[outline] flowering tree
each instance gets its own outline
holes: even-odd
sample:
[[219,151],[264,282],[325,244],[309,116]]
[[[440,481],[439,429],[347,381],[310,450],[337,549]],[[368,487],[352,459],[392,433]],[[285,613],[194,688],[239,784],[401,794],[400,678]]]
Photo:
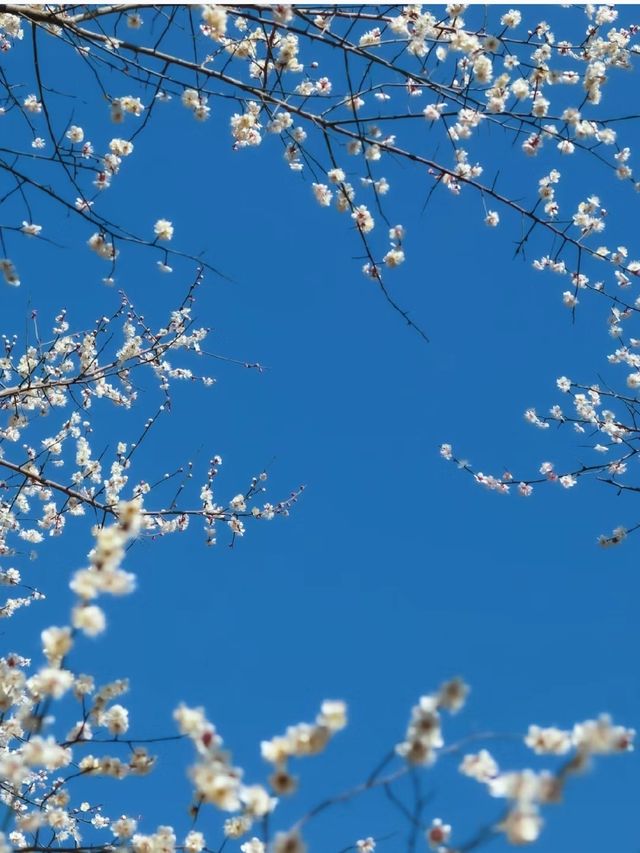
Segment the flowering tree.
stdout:
[[[73,662],[77,646],[107,629],[99,597],[133,593],[136,579],[122,564],[134,541],[184,533],[195,523],[203,526],[207,545],[243,538],[249,524],[288,515],[301,490],[265,503],[266,471],[218,498],[219,455],[201,471],[189,461],[169,474],[138,469],[139,448],[153,444],[155,424],[171,409],[173,387],[186,381],[209,388],[215,380],[194,366],[208,357],[207,328],[196,321],[195,304],[204,279],[219,276],[214,259],[175,233],[170,210],[159,210],[153,223],[129,221],[128,209],[108,200],[131,171],[145,134],[164,110],[179,127],[195,120],[201,133],[226,132],[235,150],[268,145],[282,162],[273,168],[299,173],[309,202],[342,213],[353,233],[364,276],[413,332],[426,341],[432,318],[417,321],[395,297],[393,280],[408,251],[391,190],[409,165],[430,198],[434,192],[477,197],[481,227],[519,225],[516,254],[532,253],[535,268],[565,281],[562,303],[575,314],[584,298],[601,301],[616,345],[609,362],[627,365],[626,390],[559,377],[558,390],[573,400],[570,412],[555,404],[548,415],[525,414],[535,426],[572,425],[604,459],[564,470],[544,461],[538,478],[521,478],[517,491],[528,496],[538,481],[556,481],[567,489],[589,474],[622,491],[640,488],[624,478],[629,459],[638,453],[635,391],[640,385],[640,342],[625,331],[640,309],[631,290],[640,268],[625,246],[600,246],[608,212],[596,195],[563,193],[564,164],[586,178],[594,171],[637,190],[621,123],[630,116],[606,112],[606,84],[632,64],[637,27],[618,23],[616,10],[606,6],[567,11],[565,33],[514,10],[416,7],[117,6],[3,6],[0,14],[3,145],[0,155],[3,211],[1,268],[7,286],[37,279],[37,253],[70,239],[69,253],[94,252],[104,263],[104,284],[118,284],[136,258],[158,277],[174,274],[187,282],[184,295],[160,326],[151,324],[123,290],[114,302],[98,290],[86,297],[100,315],[90,329],[74,327],[73,311],[60,310],[51,330],[42,331],[34,309],[24,334],[3,337],[0,434],[2,583],[12,589],[0,612],[6,617],[43,597],[18,564],[25,545],[39,551],[48,537],[61,535],[71,515],[91,519],[94,542],[85,567],[71,575],[71,611],[41,632],[43,659],[33,662],[15,652],[0,662],[0,782],[5,813],[1,848],[45,853],[50,850],[212,851],[297,853],[315,816],[376,790],[384,791],[402,823],[402,845],[453,853],[476,849],[497,835],[513,845],[536,841],[542,829],[541,809],[560,800],[566,783],[596,756],[631,750],[634,732],[603,716],[568,729],[531,725],[524,746],[555,761],[547,771],[502,771],[486,747],[473,752],[467,740],[445,744],[442,717],[461,710],[469,688],[458,677],[418,700],[401,740],[363,783],[321,801],[289,824],[279,822],[278,802],[296,792],[292,762],[323,751],[348,721],[345,702],[327,699],[313,722],[290,727],[260,747],[270,770],[266,784],[247,784],[203,710],[182,704],[175,712],[178,735],[193,742],[191,824],[185,829],[180,814],[156,829],[138,822],[135,802],[121,815],[104,810],[70,783],[77,778],[143,776],[152,771],[161,739],[130,736],[126,678],[100,684],[100,673],[84,673]],[[419,780],[440,757],[461,754],[460,771],[506,802],[503,814],[466,840],[453,837],[450,825],[429,813]],[[157,405],[132,436],[101,452],[92,440],[104,407],[133,408],[145,375],[156,385]],[[507,169],[497,145],[494,161],[475,162],[474,141],[491,130],[510,147]],[[509,492],[513,475],[489,476],[473,469],[445,443],[440,451],[492,490]],[[370,837],[339,844],[345,850],[372,851],[387,839]],[[535,171],[541,150],[557,154],[557,165]],[[622,526],[600,541],[615,545],[627,534]],[[211,813],[225,815],[222,844]],[[87,98],[104,108],[85,109]]]

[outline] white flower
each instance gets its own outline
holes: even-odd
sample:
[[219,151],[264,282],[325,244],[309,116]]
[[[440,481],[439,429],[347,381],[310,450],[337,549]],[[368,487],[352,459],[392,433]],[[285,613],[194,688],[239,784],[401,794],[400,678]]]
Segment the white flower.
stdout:
[[114,835],[119,839],[123,840],[131,837],[135,832],[137,828],[137,821],[133,818],[123,816],[111,823],[111,829]]
[[485,54],[481,54],[475,61],[473,64],[473,70],[477,81],[481,83],[487,83],[491,81],[493,73],[493,69],[491,59]]
[[569,140],[561,140],[557,146],[558,149],[561,153],[566,155],[574,153],[575,149],[575,145]]
[[328,207],[331,202],[333,194],[326,184],[318,183],[312,183],[312,190],[318,203],[322,206]]
[[324,700],[321,706],[320,713],[317,718],[318,725],[328,727],[332,732],[336,732],[344,728],[347,724],[347,707],[345,702],[340,700]]
[[537,754],[549,754],[562,755],[567,753],[571,749],[572,745],[571,733],[554,727],[544,728],[534,725],[530,725],[525,740],[525,744]]
[[396,267],[403,263],[405,259],[405,255],[403,250],[397,247],[394,247],[388,251],[383,258],[384,263],[389,267],[392,268]]
[[199,94],[196,90],[189,88],[184,90],[181,96],[181,102],[185,107],[193,109],[197,107],[200,103],[200,98]]
[[206,845],[204,836],[201,832],[195,831],[190,831],[187,836],[184,843],[184,850],[188,853],[200,853]]
[[66,137],[73,143],[79,143],[83,142],[84,138],[84,132],[83,128],[72,124],[66,133]]
[[194,118],[199,121],[204,121],[208,119],[210,115],[211,109],[207,104],[202,103],[195,107],[193,111]]
[[499,214],[495,211],[488,211],[484,221],[486,225],[492,227],[496,227],[500,220]]
[[430,104],[423,110],[423,114],[426,119],[432,121],[438,120],[441,116],[441,112],[446,105],[444,102],[439,104]]
[[254,785],[243,787],[240,793],[240,798],[245,808],[246,814],[253,818],[261,818],[273,811],[278,802],[277,798],[271,797],[265,788],[260,785]]
[[32,693],[36,696],[51,696],[55,699],[60,699],[72,686],[74,679],[73,674],[67,670],[60,669],[56,667],[47,667],[42,669],[34,676],[29,681],[29,686]]
[[559,483],[565,488],[570,488],[576,485],[577,479],[573,475],[567,474],[559,477]]
[[377,27],[367,32],[366,32],[360,37],[359,44],[360,47],[365,47],[372,46],[380,44],[381,35],[381,31],[379,27]]
[[517,78],[511,86],[511,90],[512,92],[518,100],[523,100],[529,96],[530,92],[530,84],[525,78]]
[[106,260],[114,260],[117,256],[118,252],[112,243],[108,243],[103,235],[99,233],[94,233],[87,242],[89,247],[100,257]]
[[82,198],[77,197],[75,201],[75,208],[80,211],[89,211],[93,205],[93,201],[88,201]]
[[167,219],[158,219],[154,226],[154,232],[158,240],[169,241],[172,239],[174,232],[173,224]]
[[74,628],[81,630],[88,636],[93,637],[98,635],[104,631],[106,627],[106,618],[101,608],[95,605],[76,606],[72,612],[72,623]]
[[248,832],[252,824],[251,818],[245,815],[228,818],[223,825],[223,831],[226,838],[238,839]]
[[512,9],[502,15],[501,20],[502,25],[510,28],[514,28],[518,26],[522,19],[521,11]]
[[227,24],[227,12],[222,6],[216,5],[207,5],[203,7],[202,16],[204,23],[202,31],[214,41],[222,41],[225,35]]
[[264,843],[255,836],[248,841],[242,844],[240,848],[241,853],[265,853],[266,849]]
[[113,138],[109,144],[110,151],[114,154],[120,157],[130,155],[133,151],[134,146],[130,141],[118,138]]
[[501,823],[499,827],[506,835],[509,842],[515,845],[527,844],[535,841],[538,839],[542,826],[542,820],[535,806],[531,805],[519,805],[511,811],[510,811],[506,819]]
[[491,755],[487,750],[483,749],[478,754],[469,754],[465,756],[459,768],[461,773],[480,782],[487,782],[498,775],[499,769],[497,764]]
[[25,98],[23,102],[23,106],[30,112],[35,113],[40,113],[42,110],[42,105],[34,94],[31,94]]
[[118,735],[126,733],[129,728],[129,723],[128,710],[119,704],[114,704],[105,712],[99,718],[100,725],[105,726],[111,734]]
[[39,235],[42,230],[42,226],[24,221],[23,220],[22,225],[20,230],[24,233],[29,236],[35,236]]
[[67,626],[61,628],[53,626],[42,631],[41,636],[43,646],[43,650],[47,658],[50,662],[55,661],[60,661],[71,649],[73,641],[72,642],[71,629]]
[[346,176],[344,170],[340,168],[333,168],[327,172],[327,176],[331,183],[341,183],[345,181]]
[[355,221],[356,225],[361,232],[366,234],[374,228],[374,220],[368,209],[364,204],[356,207],[350,217]]
[[112,120],[118,123],[122,121],[126,112],[137,117],[141,115],[144,110],[144,106],[139,97],[127,96],[118,99],[114,99],[111,104]]
[[236,516],[232,516],[227,523],[234,535],[243,536],[245,531],[245,526]]
[[184,705],[182,705],[174,711],[173,717],[177,721],[179,730],[181,734],[194,738],[201,737],[204,732],[208,730],[208,725],[202,708],[190,708]]
[[[596,720],[588,720],[574,726],[572,737],[577,748],[584,752],[592,754],[609,754],[623,752],[632,750],[635,733],[634,729],[627,729],[621,726],[613,725],[609,715],[603,714]],[[613,537],[625,538],[621,528],[617,528]]]
[[244,495],[238,493],[230,502],[230,508],[235,512],[242,512],[246,511],[246,501]]

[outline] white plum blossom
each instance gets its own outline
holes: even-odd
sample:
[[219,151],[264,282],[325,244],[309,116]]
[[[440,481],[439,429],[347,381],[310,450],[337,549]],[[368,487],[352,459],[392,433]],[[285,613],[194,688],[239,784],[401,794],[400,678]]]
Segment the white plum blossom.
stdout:
[[65,134],[68,139],[73,143],[80,143],[84,141],[84,131],[82,127],[75,125],[71,125]]
[[154,234],[158,240],[169,241],[173,238],[174,230],[173,224],[168,219],[158,219],[154,226]]
[[532,750],[538,754],[553,754],[562,755],[567,753],[572,748],[572,740],[571,733],[553,727],[547,728],[542,728],[532,724],[529,728],[525,742]]
[[42,226],[24,221],[22,221],[21,231],[28,236],[38,236],[42,230]]
[[31,113],[40,113],[42,110],[42,104],[37,98],[35,94],[29,94],[23,101],[23,105],[26,110]]
[[373,230],[375,224],[372,216],[365,205],[361,205],[356,207],[352,214],[352,218],[360,231],[365,234]]

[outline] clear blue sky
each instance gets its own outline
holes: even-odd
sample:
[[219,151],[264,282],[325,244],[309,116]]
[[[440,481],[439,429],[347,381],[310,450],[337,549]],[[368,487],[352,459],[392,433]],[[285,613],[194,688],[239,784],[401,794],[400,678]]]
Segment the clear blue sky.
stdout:
[[[225,118],[197,125],[176,101],[161,107],[104,203],[126,224],[146,226],[162,215],[175,222],[177,247],[199,251],[234,281],[208,276],[194,312],[212,330],[210,350],[269,366],[262,375],[220,363],[207,366],[219,381],[210,391],[175,385],[174,406],[140,456],[136,476],[150,480],[190,458],[200,474],[213,452],[225,457],[219,488],[230,498],[267,465],[270,497],[278,499],[303,482],[308,488],[289,519],[251,526],[236,548],[205,549],[199,530],[134,547],[126,564],[140,579],[136,595],[108,603],[109,632],[77,655],[105,677],[130,676],[132,733],[144,736],[173,733],[172,711],[179,701],[204,705],[250,781],[265,778],[258,743],[298,721],[312,720],[324,697],[345,698],[351,723],[323,756],[301,763],[302,792],[273,821],[282,827],[316,801],[362,780],[404,731],[412,703],[450,676],[461,674],[472,686],[468,707],[444,729],[451,741],[476,731],[524,733],[530,723],[567,726],[605,710],[627,726],[637,724],[640,694],[637,661],[637,542],[632,538],[620,549],[600,550],[596,535],[638,520],[634,501],[585,480],[576,489],[541,488],[528,500],[486,492],[438,457],[439,443],[449,441],[483,471],[533,475],[545,459],[567,468],[594,456],[569,433],[533,429],[521,417],[528,406],[552,406],[558,375],[595,382],[611,348],[603,305],[585,297],[574,323],[561,301],[562,281],[531,270],[531,258],[549,248],[542,240],[526,260],[512,256],[520,225],[505,212],[499,229],[484,228],[481,200],[466,191],[459,200],[437,192],[422,215],[430,179],[402,164],[380,170],[391,180],[390,208],[407,229],[407,262],[389,278],[395,296],[428,331],[429,346],[407,328],[360,272],[359,245],[346,220],[314,204],[309,183],[287,170],[274,137],[258,149],[233,152]],[[118,294],[99,283],[107,266],[82,247],[91,230],[59,216],[55,223],[35,206],[34,216],[67,250],[12,237],[11,247],[24,284],[2,294],[2,332],[20,331],[27,311],[36,306],[44,329],[62,305],[77,328],[116,308]],[[639,760],[635,754],[599,760],[595,771],[569,785],[563,806],[547,808],[539,853],[635,853],[640,847],[636,819]],[[91,545],[87,525],[70,519],[68,535],[44,548],[28,573],[50,598],[5,625],[5,647],[37,653],[36,627],[60,623],[71,598],[65,584]],[[149,831],[162,822],[186,827],[188,747],[169,745],[153,777],[121,786],[95,784],[106,811],[141,814]],[[469,780],[456,779],[454,758],[423,777],[434,798],[427,814],[453,824],[457,842],[500,814],[501,805]],[[633,247],[638,197],[585,158],[560,163],[572,203],[595,192],[611,210],[606,243]],[[334,853],[363,835],[383,835],[405,825],[380,794],[319,818],[307,834],[313,849]],[[151,320],[160,320],[181,297],[191,277],[189,264],[176,263],[173,275],[159,275],[152,255],[129,253],[117,281]],[[559,166],[551,148],[528,162],[506,136],[483,131],[468,149],[509,192]],[[124,416],[103,405],[96,432],[105,443],[134,439],[143,420],[155,410],[157,395],[146,378],[137,409]],[[90,137],[109,139],[106,110],[84,83],[60,120],[97,128]],[[633,111],[637,77],[613,73],[604,95],[611,114]],[[489,747],[506,767],[544,766],[522,747],[499,741]],[[528,18],[579,19],[576,9],[528,9]],[[213,845],[218,817],[207,814],[201,827]],[[407,145],[422,145],[422,126],[403,135]],[[638,125],[626,123],[624,144],[638,143]],[[380,851],[404,850],[397,837],[379,846]],[[18,48],[2,61],[23,70]],[[491,850],[507,849],[499,838]]]

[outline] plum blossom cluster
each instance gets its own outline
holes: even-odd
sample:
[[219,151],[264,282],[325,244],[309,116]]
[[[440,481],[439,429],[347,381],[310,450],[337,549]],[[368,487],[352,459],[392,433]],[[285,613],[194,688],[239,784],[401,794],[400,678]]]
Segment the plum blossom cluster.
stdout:
[[[101,830],[108,850],[114,837],[140,853],[177,843],[172,831],[162,826],[152,836],[139,834],[135,817],[108,818],[97,806],[72,801],[66,780],[81,775],[122,778],[150,773],[155,760],[141,743],[130,742],[124,755],[106,753],[101,745],[89,753],[86,746],[129,737],[129,710],[119,701],[129,688],[126,677],[100,686],[92,675],[74,671],[70,664],[79,637],[96,638],[106,632],[107,617],[98,600],[105,595],[120,596],[134,592],[135,576],[121,568],[127,546],[140,536],[153,537],[186,530],[192,518],[202,519],[210,545],[215,542],[215,522],[228,524],[235,536],[244,533],[243,518],[271,519],[288,512],[297,494],[278,504],[256,502],[265,490],[266,473],[253,478],[244,492],[227,501],[215,503],[213,483],[223,459],[213,458],[199,504],[191,508],[177,505],[177,495],[187,496],[193,466],[165,475],[155,484],[131,477],[137,448],[170,407],[172,383],[186,380],[210,387],[213,380],[175,362],[181,355],[200,356],[208,330],[197,326],[192,316],[194,287],[169,316],[164,326],[151,327],[124,295],[113,317],[101,317],[89,331],[72,332],[65,310],[57,315],[48,341],[41,338],[34,313],[33,344],[24,345],[16,335],[2,337],[0,412],[2,495],[0,502],[0,558],[20,557],[21,545],[35,547],[64,532],[68,518],[90,514],[103,520],[95,530],[95,545],[89,555],[89,565],[75,572],[69,585],[76,599],[66,624],[46,626],[41,635],[44,664],[31,674],[29,659],[13,653],[0,660],[0,798],[16,822],[7,839],[16,849],[38,843],[39,832],[49,832],[52,844],[80,844],[86,833]],[[96,449],[93,436],[105,401],[125,410],[137,403],[137,372],[145,369],[155,381],[161,401],[157,413],[146,421],[138,441],[116,441],[111,455]],[[22,571],[4,563],[0,570],[0,584],[13,593],[0,604],[0,616],[7,618],[45,596],[25,582]],[[75,700],[77,721],[55,737],[49,731],[55,719],[48,713],[52,702]],[[183,479],[174,500],[151,511],[142,503],[176,475]],[[248,787],[241,790],[246,810],[257,815],[262,807],[258,788]],[[197,853],[205,847],[199,833],[189,833],[183,848]]]
[[[605,5],[585,7],[583,18],[559,10],[554,25],[515,9],[491,9],[486,21],[478,8],[455,2],[442,11],[411,4],[364,13],[330,6],[309,11],[297,6],[231,7],[203,4],[194,21],[186,21],[187,9],[176,8],[173,25],[156,42],[151,23],[135,10],[126,15],[127,30],[116,34],[118,11],[105,10],[98,23],[87,11],[6,6],[0,31],[5,50],[18,47],[29,29],[48,41],[61,62],[78,62],[84,77],[98,84],[100,100],[116,87],[102,83],[106,65],[122,86],[107,98],[104,128],[95,117],[53,129],[57,94],[38,85],[38,74],[15,88],[0,83],[0,106],[8,123],[22,111],[30,121],[16,127],[16,139],[29,135],[12,152],[20,165],[39,148],[56,152],[41,165],[74,175],[75,198],[68,198],[65,182],[49,181],[47,195],[94,226],[85,238],[97,255],[115,266],[122,245],[132,242],[164,251],[157,268],[169,273],[173,225],[160,210],[154,226],[122,228],[100,214],[102,196],[120,172],[124,159],[139,154],[133,138],[175,100],[205,126],[226,122],[232,147],[239,152],[279,139],[286,167],[309,177],[313,196],[321,206],[348,213],[350,225],[365,251],[364,273],[379,285],[392,307],[408,318],[386,291],[382,274],[404,262],[406,247],[392,236],[390,250],[378,236],[380,225],[402,218],[386,209],[393,201],[398,161],[406,161],[418,171],[425,193],[442,186],[455,195],[473,191],[481,195],[484,222],[495,229],[509,211],[524,221],[524,231],[547,233],[558,248],[540,264],[569,272],[569,250],[616,264],[610,251],[585,250],[585,240],[604,231],[608,212],[596,194],[561,201],[573,225],[568,231],[560,223],[559,168],[551,168],[530,187],[520,184],[517,166],[505,191],[493,176],[504,167],[493,128],[503,128],[509,145],[514,140],[523,158],[534,158],[545,148],[562,158],[588,162],[634,187],[633,153],[615,116],[601,111],[611,79],[633,67],[639,28],[621,11]],[[47,230],[23,214],[6,229],[42,237]],[[21,279],[9,254],[0,268],[9,284],[18,284]],[[26,181],[14,198],[38,198],[42,185]],[[574,288],[563,293],[563,302],[574,310],[579,301]],[[580,268],[575,286],[597,288]],[[493,143],[478,153],[479,144],[489,132]],[[115,138],[108,128],[115,123],[124,130]],[[332,61],[336,50],[344,57],[344,64]]]
[[[454,457],[450,444],[441,445],[440,455],[449,461],[455,461],[460,468],[472,474],[476,482],[490,490],[502,494],[509,494],[514,486],[514,479],[511,471],[504,471],[501,475],[497,476],[473,470],[469,462],[465,460],[459,460]],[[515,485],[518,494],[528,498],[533,492],[534,485],[546,482],[557,482],[566,490],[576,485],[578,477],[587,473],[591,473],[589,469],[584,467],[572,473],[567,473],[559,475],[556,471],[553,463],[544,461],[541,465],[539,471],[541,477],[528,481],[522,480]]]
[[[109,139],[108,129],[102,130],[107,139],[102,156],[97,153],[85,127],[70,123],[62,135],[63,142],[53,141],[59,159],[66,168],[72,167],[80,173],[84,180],[74,182],[78,193],[71,207],[71,199],[67,204],[89,223],[99,226],[86,240],[86,245],[100,258],[114,264],[120,253],[115,243],[118,237],[126,242],[132,239],[115,227],[110,228],[101,217],[96,217],[94,207],[101,193],[111,187],[113,180],[120,172],[124,160],[134,153],[134,142],[130,139],[114,136]],[[111,120],[120,124],[128,113],[139,118],[145,110],[140,97],[124,96],[111,101]],[[142,242],[150,246],[159,241],[170,241],[173,237],[173,225],[169,220],[159,217],[152,229],[155,240],[147,236],[142,237]],[[5,282],[13,286],[20,286],[20,279],[11,260],[3,259],[0,266]],[[24,219],[21,226],[15,229],[30,237],[46,237],[47,233],[41,225]],[[42,102],[32,94],[23,99],[23,108],[31,114],[42,114]],[[30,144],[33,149],[44,149],[53,142],[37,135]],[[172,270],[163,260],[158,262],[164,272]],[[113,283],[113,278],[109,275],[104,281],[109,284]],[[163,259],[168,256],[169,250],[165,248]]]
[[[73,802],[66,782],[77,773],[121,779],[128,775],[145,775],[152,769],[154,760],[143,747],[136,747],[124,758],[86,752],[85,748],[100,730],[115,739],[130,728],[127,708],[115,701],[127,691],[128,684],[125,678],[98,687],[91,675],[74,671],[71,661],[77,636],[95,637],[106,629],[106,616],[95,600],[102,595],[124,595],[134,590],[135,577],[121,568],[127,544],[139,534],[143,521],[141,500],[118,503],[115,523],[96,529],[95,545],[89,555],[89,566],[74,573],[70,586],[76,597],[67,625],[46,627],[41,633],[43,664],[34,670],[31,660],[13,652],[0,659],[0,706],[2,710],[0,729],[0,776],[2,783],[0,798],[16,825],[8,839],[18,848],[29,845],[27,839],[37,839],[41,831],[47,830],[53,844],[68,843],[80,844],[85,831],[108,829],[110,821],[97,806]],[[75,703],[78,720],[66,733],[53,733],[54,718],[48,713],[53,702]]]
[[298,780],[289,772],[288,765],[289,759],[315,755],[324,750],[333,736],[347,725],[347,708],[344,702],[337,700],[324,700],[314,724],[302,723],[289,727],[284,734],[261,743],[261,756],[274,767],[269,780],[272,789],[282,796],[296,791]]
[[[45,343],[36,335],[36,342],[25,347],[17,336],[2,337],[0,405],[0,468],[3,477],[0,504],[0,555],[11,555],[20,544],[40,545],[46,537],[62,535],[68,516],[82,516],[89,510],[113,515],[126,490],[141,499],[153,490],[150,481],[132,479],[131,471],[139,446],[171,409],[171,386],[177,381],[197,383],[206,388],[214,386],[213,378],[176,363],[175,358],[201,356],[208,329],[196,325],[193,316],[193,287],[182,304],[171,312],[164,326],[152,328],[124,295],[114,316],[100,318],[88,332],[72,333],[66,311],[61,311],[54,320],[51,338]],[[223,460],[214,456],[200,493],[200,503],[179,507],[175,504],[144,511],[144,534],[156,536],[186,530],[194,517],[202,520],[209,545],[216,542],[215,528],[218,521],[228,526],[233,537],[245,534],[245,519],[270,519],[287,514],[298,493],[278,503],[258,502],[265,490],[266,472],[252,478],[246,491],[229,500],[214,500],[214,482]],[[120,409],[129,409],[137,403],[138,391],[134,377],[140,369],[148,372],[159,389],[157,412],[145,422],[139,441],[117,441],[111,453],[97,452],[94,446],[94,432],[99,425],[100,407],[108,402]],[[181,494],[188,495],[187,486],[194,477],[191,464],[176,472],[166,472],[153,488],[182,475]],[[4,603],[4,616],[38,598],[38,594],[21,584],[21,591],[28,593]]]
[[570,777],[584,771],[594,755],[612,755],[627,752],[633,748],[634,730],[613,724],[608,715],[601,715],[598,719],[576,724],[571,731],[550,727],[530,726],[524,742],[536,755],[563,756],[563,762],[557,770],[536,772],[530,769],[503,772],[487,750],[465,755],[459,769],[461,773],[485,785],[490,795],[508,801],[507,815],[496,827],[512,845],[520,845],[535,842],[539,837],[543,824],[540,807],[561,802],[565,786]]
[[[509,493],[514,486],[520,495],[529,496],[537,484],[554,483],[565,489],[573,489],[583,477],[594,477],[604,484],[614,487],[619,493],[638,491],[633,479],[633,467],[637,462],[640,446],[636,418],[640,401],[636,392],[640,385],[640,357],[638,353],[640,340],[623,334],[623,324],[635,317],[635,313],[613,307],[609,320],[609,330],[616,341],[616,349],[607,356],[608,365],[614,369],[621,365],[626,371],[624,390],[615,390],[615,372],[611,382],[583,385],[564,375],[556,380],[557,389],[569,403],[552,405],[546,414],[539,414],[533,407],[525,411],[525,421],[547,432],[550,426],[569,427],[580,437],[581,448],[588,447],[593,458],[560,471],[554,462],[546,460],[541,463],[536,476],[518,480],[507,470],[500,475],[491,475],[475,470],[467,461],[456,458],[450,443],[441,445],[440,454],[446,461],[455,461],[459,467],[471,474],[476,482],[491,490],[504,494]],[[601,546],[608,547],[620,544],[637,526],[618,525],[611,534],[601,534],[597,539]],[[623,246],[616,252],[617,260],[625,259],[627,255]]]
[[405,740],[396,747],[396,752],[410,764],[427,766],[433,764],[437,757],[438,750],[444,746],[441,723],[441,710],[457,713],[463,706],[470,688],[461,679],[457,678],[443,684],[437,693],[423,696],[411,712],[411,717],[407,730]]
[[[272,794],[284,795],[293,793],[297,785],[286,769],[287,759],[317,754],[325,748],[332,736],[346,725],[346,703],[333,700],[323,702],[315,724],[301,724],[289,727],[286,734],[261,743],[262,756],[275,767],[268,781],[268,788],[260,784],[246,785],[243,781],[243,770],[232,765],[230,754],[222,748],[223,742],[212,723],[207,720],[203,709],[181,705],[174,714],[180,732],[193,742],[198,758],[189,772],[194,788],[193,814],[197,814],[205,803],[232,814],[224,823],[224,833],[227,840],[240,839],[249,834],[256,825],[264,824],[278,804],[278,798]],[[284,852],[306,850],[298,828],[277,833],[269,850]],[[266,845],[255,835],[240,846],[241,853],[266,853]]]
[[228,837],[240,837],[250,830],[254,822],[272,813],[278,802],[262,785],[247,785],[242,782],[243,771],[232,765],[230,753],[222,749],[222,740],[211,723],[206,718],[202,709],[195,709],[182,705],[174,713],[180,733],[192,740],[198,755],[198,761],[191,767],[190,774],[194,786],[196,807],[200,807],[204,803],[213,805],[224,812],[240,813],[227,823],[226,830]]
[[[128,690],[128,680],[121,679],[99,686],[92,675],[73,669],[73,650],[80,639],[104,634],[107,616],[96,601],[105,595],[120,596],[135,592],[135,576],[121,568],[128,545],[144,532],[145,517],[141,498],[118,503],[114,523],[94,529],[95,543],[88,556],[88,566],[75,572],[69,585],[76,598],[67,624],[49,626],[41,632],[43,664],[31,675],[32,661],[14,653],[0,659],[0,797],[11,819],[5,839],[16,849],[32,846],[45,852],[62,845],[90,846],[105,853],[117,844],[138,853],[201,853],[209,847],[204,833],[196,824],[204,807],[211,806],[222,813],[225,842],[242,853],[305,853],[308,849],[301,831],[315,815],[382,785],[387,791],[420,766],[431,767],[437,753],[458,752],[457,747],[443,749],[440,712],[456,713],[463,707],[470,688],[458,677],[444,683],[435,693],[423,696],[412,712],[405,740],[394,751],[402,760],[402,767],[389,775],[382,775],[394,752],[364,783],[318,804],[287,829],[269,836],[269,828],[278,817],[278,797],[293,793],[298,785],[287,766],[291,760],[319,754],[347,723],[347,705],[341,700],[324,700],[314,723],[300,723],[261,744],[262,757],[274,768],[266,784],[247,784],[204,709],[182,704],[173,713],[180,737],[190,740],[197,755],[188,772],[193,786],[192,827],[183,833],[171,823],[144,831],[144,816],[133,806],[129,814],[109,816],[98,805],[79,799],[68,783],[80,774],[121,780],[128,776],[145,776],[153,770],[156,758],[130,734],[130,713],[121,700]],[[510,806],[506,816],[493,827],[515,845],[536,841],[541,829],[540,807],[558,801],[568,777],[586,768],[593,756],[629,752],[635,733],[604,716],[575,725],[572,731],[531,725],[523,743],[538,755],[562,756],[564,763],[559,770],[539,773],[532,771],[502,772],[487,749],[463,757],[459,772],[485,785],[492,796],[506,799]],[[425,827],[427,846],[438,853],[451,853],[452,826],[436,816]],[[63,731],[50,711],[54,703],[75,703],[78,718],[68,731]],[[355,841],[354,849],[362,853],[373,853],[378,845],[374,836]],[[19,582],[18,574],[10,570],[3,575],[7,583]],[[46,829],[51,842],[40,844],[41,831]],[[128,747],[123,756],[108,753]]]

